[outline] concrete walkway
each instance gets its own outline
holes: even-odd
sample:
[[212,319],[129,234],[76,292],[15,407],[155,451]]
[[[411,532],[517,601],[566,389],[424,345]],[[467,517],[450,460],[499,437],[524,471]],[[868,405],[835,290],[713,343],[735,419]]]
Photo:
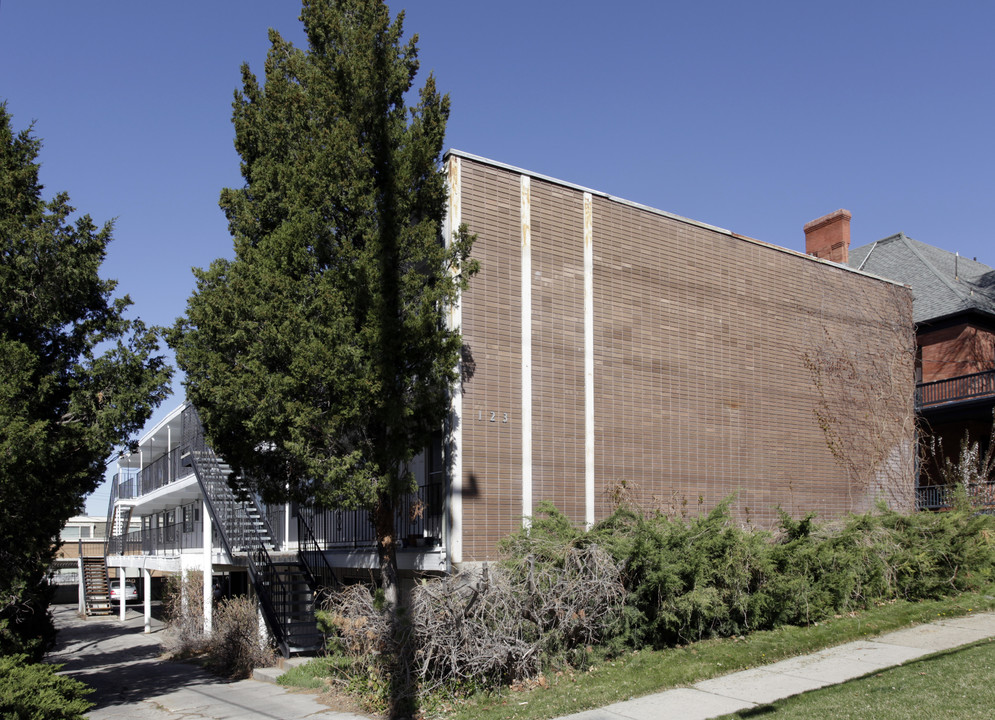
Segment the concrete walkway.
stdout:
[[[333,710],[317,702],[313,695],[290,691],[274,684],[250,680],[226,682],[191,664],[159,660],[159,635],[162,623],[153,620],[153,633],[144,634],[142,614],[131,609],[124,624],[116,618],[78,618],[74,606],[52,606],[59,631],[58,646],[46,659],[64,664],[63,673],[79,678],[96,689],[91,698],[97,705],[87,716],[95,720],[125,718],[137,720],[218,720],[232,718],[251,720],[366,720],[365,716]],[[985,613],[934,622],[700,682],[689,688],[674,689],[571,715],[560,720],[703,720],[768,704],[786,697],[860,677],[937,652],[948,650],[995,636],[995,613]]]
[[890,633],[871,639],[852,642],[818,652],[700,682],[691,687],[666,691],[567,716],[560,720],[704,720],[739,711],[752,709],[790,696],[863,676],[937,652],[951,649],[995,636],[995,613],[985,613],[936,622]]
[[152,634],[144,634],[143,614],[130,608],[123,623],[116,617],[80,619],[76,613],[76,606],[52,607],[58,632],[56,648],[45,659],[64,664],[63,673],[78,678],[96,689],[89,699],[97,704],[87,716],[95,720],[125,719],[132,720],[218,720],[232,718],[244,720],[366,720],[365,716],[333,710],[318,702],[312,694],[291,691],[276,685],[249,680],[230,682],[221,679],[192,664],[161,660],[159,647],[162,624],[153,619]]

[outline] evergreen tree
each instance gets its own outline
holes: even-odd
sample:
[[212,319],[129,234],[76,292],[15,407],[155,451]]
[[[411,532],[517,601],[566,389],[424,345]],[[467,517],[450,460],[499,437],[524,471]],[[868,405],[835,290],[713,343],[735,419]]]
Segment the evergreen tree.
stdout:
[[263,84],[243,65],[243,89],[235,94],[233,120],[245,186],[221,191],[221,202],[234,242],[235,257],[196,271],[197,287],[172,335],[178,363],[186,373],[187,396],[198,409],[210,444],[269,500],[290,498],[327,507],[369,508],[374,519],[384,590],[389,603],[397,601],[395,514],[398,499],[415,488],[406,466],[442,427],[461,349],[460,334],[445,328],[444,314],[477,266],[467,257],[473,240],[463,227],[444,243],[440,230],[447,198],[440,156],[450,106],[430,75],[412,109],[404,102],[418,69],[416,37],[402,44],[402,14],[392,21],[387,6],[378,0],[315,0],[303,2],[302,16],[309,49],[298,49],[272,30]]
[[52,560],[55,541],[67,519],[81,511],[83,499],[103,480],[106,460],[114,448],[142,426],[167,393],[171,371],[158,352],[157,335],[140,322],[123,317],[130,299],[111,297],[117,282],[100,278],[99,271],[112,231],[111,222],[98,229],[89,216],[69,220],[74,211],[64,192],[45,203],[36,160],[41,144],[28,129],[15,134],[5,105],[0,103],[0,654],[24,650],[38,657],[51,634],[42,579]]

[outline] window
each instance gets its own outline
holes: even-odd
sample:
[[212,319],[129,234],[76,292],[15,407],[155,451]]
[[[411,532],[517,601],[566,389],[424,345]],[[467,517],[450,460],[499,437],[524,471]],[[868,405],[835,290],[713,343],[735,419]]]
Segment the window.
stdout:
[[90,539],[92,536],[92,526],[70,525],[64,527],[60,535],[61,539],[65,541],[67,540]]

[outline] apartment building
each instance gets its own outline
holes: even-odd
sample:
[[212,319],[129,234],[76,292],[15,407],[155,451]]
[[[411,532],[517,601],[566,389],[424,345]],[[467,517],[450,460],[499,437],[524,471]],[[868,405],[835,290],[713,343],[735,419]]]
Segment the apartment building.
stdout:
[[[445,157],[450,192],[446,234],[463,222],[478,236],[473,251],[482,268],[448,318],[464,335],[464,381],[452,391],[451,415],[433,445],[414,462],[419,490],[398,511],[399,566],[408,578],[496,558],[498,540],[522,526],[540,501],[550,501],[580,526],[606,518],[621,502],[676,515],[707,511],[731,495],[737,521],[767,526],[776,522],[776,508],[828,518],[870,508],[880,497],[905,510],[913,507],[914,351],[909,351],[913,297],[903,285],[865,272],[491,160],[455,151]],[[376,565],[372,528],[365,512],[264,505],[227,486],[228,467],[206,447],[193,408],[185,404],[142,439],[137,453],[122,460],[112,499],[111,538],[121,538],[120,523],[139,517],[142,529],[113,547],[108,564],[132,573],[179,573],[191,567],[256,590],[275,638],[286,651],[311,642],[293,608],[305,605],[323,577],[368,577]],[[883,398],[874,382],[883,367],[899,368],[892,391]],[[208,615],[212,601],[205,589],[203,602]]]

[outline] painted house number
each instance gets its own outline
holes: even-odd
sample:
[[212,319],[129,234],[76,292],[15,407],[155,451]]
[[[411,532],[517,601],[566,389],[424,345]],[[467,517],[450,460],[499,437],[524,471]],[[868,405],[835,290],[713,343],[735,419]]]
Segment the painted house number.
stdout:
[[489,411],[478,410],[478,421],[497,422],[508,423],[510,418],[509,413],[505,412]]

